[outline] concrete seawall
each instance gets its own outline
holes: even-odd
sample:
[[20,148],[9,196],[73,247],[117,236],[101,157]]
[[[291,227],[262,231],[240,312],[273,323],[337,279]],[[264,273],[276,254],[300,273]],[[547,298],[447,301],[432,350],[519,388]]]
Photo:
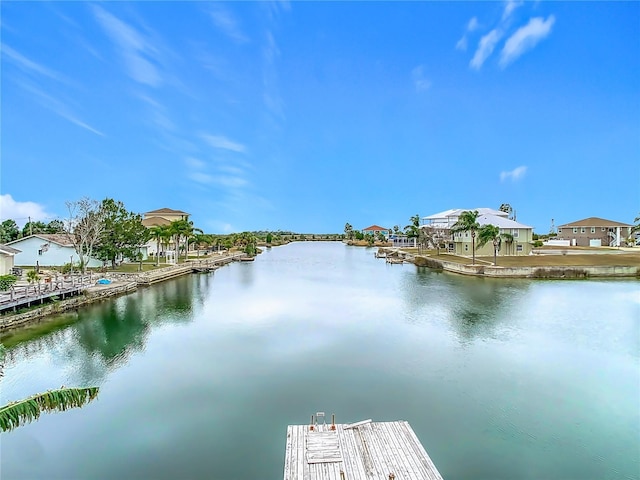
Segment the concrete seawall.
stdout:
[[235,254],[216,258],[211,258],[193,261],[183,264],[169,266],[147,272],[125,273],[109,272],[102,277],[113,281],[107,285],[95,285],[87,288],[80,295],[67,299],[46,304],[22,313],[6,313],[0,317],[0,332],[23,327],[44,321],[45,317],[58,314],[75,309],[113,297],[133,292],[140,286],[146,286],[198,271],[211,271],[245,256],[245,254]]
[[418,266],[422,266],[464,275],[504,278],[572,279],[587,278],[605,278],[640,277],[640,267],[634,266],[529,266],[507,267],[488,265],[467,265],[423,255],[414,255],[402,252],[396,252],[397,255]]
[[41,322],[46,317],[72,310],[113,297],[129,293],[137,289],[137,284],[134,282],[125,282],[101,287],[91,287],[84,291],[82,295],[44,305],[38,308],[23,313],[13,314],[6,314],[0,317],[0,332],[4,332],[9,330],[26,326]]

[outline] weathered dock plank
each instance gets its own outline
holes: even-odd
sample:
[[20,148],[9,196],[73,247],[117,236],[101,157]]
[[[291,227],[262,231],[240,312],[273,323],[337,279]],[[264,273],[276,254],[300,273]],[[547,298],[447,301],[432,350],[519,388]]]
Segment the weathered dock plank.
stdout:
[[373,422],[369,420],[352,424],[314,425],[312,430],[309,425],[288,425],[284,471],[284,480],[441,480],[443,479],[407,421],[384,422]]

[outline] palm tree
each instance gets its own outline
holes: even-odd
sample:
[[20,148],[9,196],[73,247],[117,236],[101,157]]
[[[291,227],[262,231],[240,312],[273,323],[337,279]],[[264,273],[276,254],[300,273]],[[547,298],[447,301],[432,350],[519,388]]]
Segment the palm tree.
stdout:
[[491,241],[493,243],[494,251],[494,265],[497,265],[497,251],[499,250],[501,242],[501,236],[499,227],[491,224],[486,224],[481,227],[478,232],[478,246],[481,247]]
[[414,247],[415,245],[415,239],[419,238],[420,232],[420,217],[418,213],[410,218],[411,224],[404,227],[404,231],[408,238],[414,238]]
[[20,401],[10,403],[0,408],[0,431],[6,432],[37,419],[38,419],[42,411],[47,412],[64,411],[68,409],[82,406],[96,398],[100,387],[72,388],[65,388],[63,387],[57,390],[51,390],[44,393],[34,395]]
[[156,240],[157,245],[156,252],[156,266],[159,266],[160,249],[160,245],[161,241],[167,237],[169,229],[167,225],[156,225],[151,227],[150,227],[149,231],[151,238]]
[[[46,392],[32,396],[20,401],[10,403],[0,407],[0,431],[6,432],[39,418],[42,411],[50,412],[55,411],[64,411],[71,408],[80,407],[94,399],[98,393],[99,387],[77,388],[67,388],[61,387],[60,389]],[[5,350],[4,346],[0,343],[0,378],[4,373],[4,366]]]
[[476,232],[481,228],[477,220],[479,214],[477,210],[472,211],[465,211],[461,213],[456,222],[451,229],[452,234],[470,231],[472,239],[472,264],[475,264],[475,240]]

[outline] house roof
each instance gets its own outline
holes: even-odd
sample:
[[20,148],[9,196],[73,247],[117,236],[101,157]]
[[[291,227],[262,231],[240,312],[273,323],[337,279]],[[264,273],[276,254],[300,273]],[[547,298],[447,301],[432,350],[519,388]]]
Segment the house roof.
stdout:
[[154,214],[156,215],[161,214],[184,215],[191,215],[188,213],[183,211],[170,209],[168,208],[162,208],[160,209],[146,212],[145,215]]
[[21,250],[8,246],[9,245],[0,244],[0,253],[11,256],[21,252]]
[[560,225],[557,228],[570,227],[631,227],[634,225],[604,219],[597,217],[591,217],[574,222]]
[[7,245],[20,243],[31,238],[40,238],[46,242],[50,242],[55,243],[62,246],[69,247],[73,247],[73,244],[69,237],[65,232],[60,234],[35,234],[16,240],[7,243]]
[[508,217],[508,213],[490,208],[486,207],[479,207],[481,208],[467,209],[451,209],[428,216],[421,218],[424,220],[431,220],[444,219],[454,217],[459,217],[462,212],[467,211],[472,211],[477,210],[480,215],[492,215],[502,217]]
[[389,231],[389,229],[381,227],[377,225],[373,225],[362,230],[365,231]]
[[165,225],[169,225],[173,222],[162,217],[156,216],[151,216],[153,217],[146,218],[141,221],[141,222],[145,227],[160,226]]
[[484,215],[480,215],[477,220],[479,225],[483,226],[489,224],[494,225],[500,228],[521,229],[529,229],[534,227],[526,225],[520,223],[514,220],[509,219],[502,216],[492,215],[486,214]]

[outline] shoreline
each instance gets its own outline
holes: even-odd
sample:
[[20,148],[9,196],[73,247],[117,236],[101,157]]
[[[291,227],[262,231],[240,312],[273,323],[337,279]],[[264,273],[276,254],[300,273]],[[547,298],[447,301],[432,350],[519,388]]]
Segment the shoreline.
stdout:
[[82,307],[136,291],[139,287],[143,287],[182,276],[188,274],[213,271],[246,255],[244,254],[235,254],[217,258],[208,258],[183,264],[173,265],[145,272],[127,273],[110,272],[100,277],[111,280],[111,284],[94,284],[83,290],[81,294],[63,300],[47,303],[20,313],[6,313],[0,316],[0,334],[5,334],[11,331],[29,327],[46,321],[48,317],[75,310]]
[[640,278],[640,266],[626,265],[628,266],[614,265],[557,265],[509,266],[473,264],[465,264],[444,260],[439,255],[437,259],[429,255],[415,255],[401,250],[382,247],[377,251],[386,255],[392,253],[406,261],[420,267],[425,267],[457,274],[480,277],[501,278],[555,279],[619,278]]

